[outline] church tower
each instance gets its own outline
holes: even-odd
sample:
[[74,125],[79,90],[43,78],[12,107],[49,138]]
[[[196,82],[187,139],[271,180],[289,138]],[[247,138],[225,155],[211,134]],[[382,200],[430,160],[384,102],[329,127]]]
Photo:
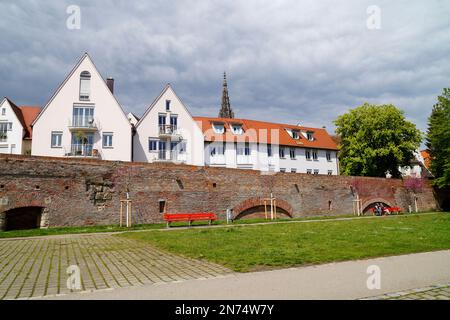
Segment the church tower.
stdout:
[[227,82],[226,78],[226,74],[224,71],[224,78],[222,95],[221,108],[219,113],[219,117],[222,118],[234,118],[234,113],[231,108],[228,92]]

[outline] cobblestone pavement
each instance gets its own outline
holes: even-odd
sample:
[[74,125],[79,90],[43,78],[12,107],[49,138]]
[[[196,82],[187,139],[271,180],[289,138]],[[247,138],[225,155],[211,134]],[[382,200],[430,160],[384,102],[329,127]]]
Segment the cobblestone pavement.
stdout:
[[79,265],[81,277],[81,291],[96,290],[162,282],[169,282],[193,279],[211,278],[233,272],[222,266],[207,262],[185,258],[161,251],[144,243],[110,235],[75,235],[73,236],[61,236],[30,239],[0,240],[0,299],[17,299],[70,293],[67,284],[68,277],[67,268],[72,265]]
[[445,284],[435,285],[428,287],[406,290],[399,292],[386,294],[379,296],[373,297],[367,299],[384,300],[450,300],[450,283]]

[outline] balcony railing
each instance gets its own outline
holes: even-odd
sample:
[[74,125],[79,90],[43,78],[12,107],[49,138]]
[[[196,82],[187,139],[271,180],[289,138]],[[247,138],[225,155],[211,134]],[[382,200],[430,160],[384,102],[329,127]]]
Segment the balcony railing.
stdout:
[[87,157],[98,158],[99,154],[97,149],[93,149],[93,145],[91,144],[72,144],[69,153],[66,153],[66,156],[73,157]]
[[70,125],[70,127],[76,129],[80,129],[97,130],[97,126],[95,122],[93,117],[78,116],[74,116]]
[[184,152],[174,151],[163,150],[159,150],[157,160],[160,161],[167,161],[182,162],[186,161],[186,155]]
[[159,135],[174,135],[178,134],[177,126],[173,125],[159,125]]

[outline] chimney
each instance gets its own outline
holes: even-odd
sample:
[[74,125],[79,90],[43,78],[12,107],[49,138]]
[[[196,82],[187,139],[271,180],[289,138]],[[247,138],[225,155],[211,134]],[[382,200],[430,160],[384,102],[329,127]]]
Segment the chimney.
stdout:
[[108,77],[106,81],[106,83],[108,87],[112,94],[114,94],[114,79],[112,77]]

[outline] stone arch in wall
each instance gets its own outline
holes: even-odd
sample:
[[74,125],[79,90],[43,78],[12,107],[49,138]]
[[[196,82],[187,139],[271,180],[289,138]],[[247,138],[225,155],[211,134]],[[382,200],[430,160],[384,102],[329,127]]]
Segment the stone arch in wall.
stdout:
[[[264,202],[263,198],[257,197],[253,197],[255,198],[250,198],[240,203],[233,208],[233,215],[235,220],[247,218],[264,218]],[[289,218],[293,218],[293,213],[292,206],[286,201],[282,199],[276,199],[277,215],[278,217]],[[267,201],[267,211],[270,216],[270,201]]]
[[31,229],[46,227],[48,223],[48,211],[45,207],[39,206],[24,206],[20,207],[17,207],[4,211],[0,214],[0,231],[20,230]]
[[392,207],[395,205],[393,203],[385,199],[381,198],[371,198],[373,199],[366,200],[366,201],[362,203],[363,213],[364,214],[368,213],[372,208],[374,208],[376,203],[381,203],[385,206]]

